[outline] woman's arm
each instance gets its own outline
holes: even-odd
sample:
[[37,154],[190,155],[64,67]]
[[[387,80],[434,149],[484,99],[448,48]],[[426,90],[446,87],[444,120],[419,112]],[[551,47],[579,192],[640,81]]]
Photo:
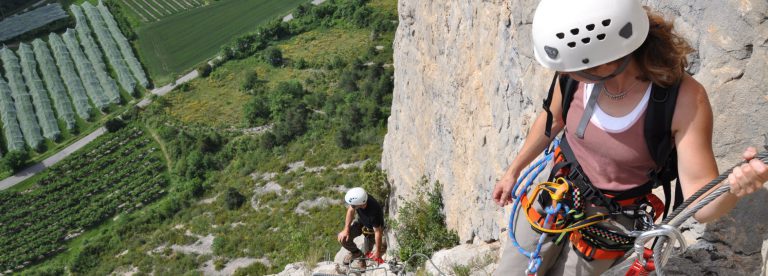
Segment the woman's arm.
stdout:
[[511,191],[519,175],[521,170],[531,163],[549,144],[556,135],[563,129],[564,125],[562,118],[562,102],[559,81],[555,85],[555,89],[550,107],[553,116],[552,133],[551,137],[546,137],[545,132],[546,122],[547,116],[546,112],[540,112],[529,130],[522,148],[508,168],[502,178],[495,185],[492,196],[495,202],[500,206],[505,206],[511,202]]
[[[695,80],[691,77],[686,75],[681,85],[673,121],[673,131],[677,148],[679,180],[682,185],[683,194],[686,199],[719,175],[712,148],[713,118],[711,107],[705,89]],[[720,197],[697,212],[694,216],[699,222],[709,222],[726,214],[734,207],[738,198],[758,190],[768,179],[768,170],[763,162],[753,160],[747,164],[735,169],[728,179],[731,186],[731,193],[727,193]],[[744,155],[745,159],[751,159],[755,154],[754,149],[748,149]]]

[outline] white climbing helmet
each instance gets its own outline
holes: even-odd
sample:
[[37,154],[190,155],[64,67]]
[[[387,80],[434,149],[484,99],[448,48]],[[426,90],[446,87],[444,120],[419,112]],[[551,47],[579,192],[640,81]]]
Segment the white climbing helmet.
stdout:
[[593,67],[619,59],[631,53],[642,45],[646,38],[649,30],[649,21],[646,13],[639,0],[542,0],[537,7],[533,20],[532,29],[534,52],[537,61],[544,66],[551,69],[564,72],[573,72]]
[[361,205],[366,204],[367,200],[368,197],[366,192],[363,188],[359,187],[358,187],[348,190],[345,196],[345,201],[347,204],[356,206],[357,205]]

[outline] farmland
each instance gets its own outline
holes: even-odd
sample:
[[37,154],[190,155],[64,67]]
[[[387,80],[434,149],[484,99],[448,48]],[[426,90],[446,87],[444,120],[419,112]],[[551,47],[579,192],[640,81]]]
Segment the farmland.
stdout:
[[[123,113],[128,126],[113,134],[107,134],[74,156],[0,195],[0,199],[17,203],[7,217],[0,217],[1,229],[0,249],[10,253],[0,253],[0,273],[7,269],[27,275],[120,275],[125,272],[140,275],[196,275],[200,274],[261,275],[278,272],[287,264],[298,261],[314,261],[339,249],[335,239],[338,223],[327,223],[338,219],[344,208],[340,203],[343,190],[354,185],[382,185],[383,173],[376,168],[391,100],[392,80],[392,39],[397,18],[391,0],[360,1],[345,0],[327,2],[319,6],[304,4],[292,22],[278,22],[283,12],[267,13],[259,25],[254,23],[216,44],[211,53],[184,71],[222,50],[224,58],[207,75],[182,85],[168,96],[154,98],[149,106]],[[221,0],[213,4],[170,15],[157,22],[137,23],[135,45],[142,45],[146,28],[228,3],[243,3],[238,0]],[[76,67],[80,65],[94,68],[74,29],[66,36],[77,53],[59,66]],[[198,14],[198,21],[215,22],[259,19],[253,10],[245,16],[212,18],[210,11]],[[80,95],[89,95],[75,70],[61,78],[68,90],[70,81]],[[178,32],[208,27],[206,37],[217,37],[222,30],[195,24]],[[63,55],[67,43],[59,38],[52,47],[54,57]],[[222,270],[222,266],[244,259],[253,260],[237,268]],[[107,55],[117,55],[116,51],[101,57],[113,77],[117,76]],[[278,62],[266,57],[268,52],[283,52]],[[95,25],[90,30],[101,47],[99,31]],[[146,65],[155,83],[161,83],[150,65]],[[90,76],[93,87],[101,86],[97,75]],[[152,62],[155,58],[146,55],[141,48],[143,62]],[[157,44],[177,43],[161,36]],[[123,70],[124,79],[131,71],[130,61],[125,59],[129,71]],[[49,223],[50,227],[39,226],[37,219]],[[193,252],[184,251],[189,245],[198,248]],[[267,1],[251,0],[251,5]],[[132,10],[122,8],[123,16]],[[115,110],[110,102],[106,110]],[[278,185],[278,191],[266,189]],[[12,232],[20,228],[22,236]]]
[[212,4],[167,17],[157,22],[144,24],[137,30],[138,38],[139,53],[154,81],[161,84],[170,82],[176,76],[181,74],[206,60],[214,57],[222,46],[238,35],[252,31],[259,25],[286,15],[290,10],[307,0],[286,0],[280,1],[258,0],[223,0]]
[[201,6],[204,4],[204,0],[117,0],[119,1],[133,12],[144,22],[151,22],[158,21],[167,16]]
[[120,213],[129,212],[154,200],[164,194],[168,180],[165,174],[166,167],[155,143],[139,127],[129,127],[112,134],[103,136],[88,150],[75,155],[51,168],[43,175],[39,176],[32,189],[22,192],[0,192],[0,243],[0,270],[5,271],[21,268],[42,258],[66,249],[65,242],[108,218]]
[[129,102],[143,93],[149,82],[130,44],[119,28],[110,11],[102,3],[94,7],[90,2],[80,6],[74,5],[67,7],[73,12],[75,29],[68,29],[62,34],[52,33],[39,37],[33,37],[17,44],[16,50],[3,46],[0,50],[3,76],[0,76],[0,114],[2,118],[3,128],[0,146],[0,156],[22,160],[11,167],[7,161],[0,166],[0,177],[4,177],[22,168],[27,161],[37,162],[61,149],[81,136],[85,135],[124,108],[120,104]]

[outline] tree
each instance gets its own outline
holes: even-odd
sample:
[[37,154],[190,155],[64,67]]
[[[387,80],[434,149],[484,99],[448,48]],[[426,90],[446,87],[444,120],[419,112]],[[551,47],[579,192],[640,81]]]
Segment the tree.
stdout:
[[357,9],[354,13],[352,17],[352,22],[359,28],[363,28],[367,27],[370,23],[370,18],[373,12],[372,12],[371,8],[366,7],[362,7]]
[[200,76],[204,78],[209,76],[211,74],[213,67],[212,69],[211,65],[206,62],[204,62],[204,63],[199,66],[198,66],[197,70],[200,75]]
[[258,94],[253,91],[258,86],[263,86],[262,81],[258,79],[258,75],[257,72],[253,71],[251,72],[246,73],[245,79],[241,86],[241,90],[247,93],[254,94]]
[[225,196],[225,207],[229,210],[234,210],[238,209],[242,206],[245,201],[245,197],[238,191],[235,188],[229,187]]
[[11,151],[4,156],[4,161],[8,167],[10,169],[14,172],[18,171],[26,166],[29,159],[29,154],[25,151]]
[[267,103],[268,100],[266,96],[260,95],[250,99],[244,107],[245,119],[249,126],[258,126],[263,125],[267,123],[270,117],[270,109]]
[[354,73],[349,70],[345,70],[340,76],[338,87],[343,90],[347,92],[354,92],[359,90],[359,87],[357,85],[357,78]]
[[349,125],[345,124],[346,125],[341,126],[336,133],[334,138],[338,147],[345,149],[351,148],[354,144],[354,131]]
[[308,110],[304,104],[298,104],[295,108],[289,109],[279,121],[275,123],[275,125],[272,131],[275,136],[277,144],[282,145],[286,144],[295,138],[305,133],[307,129],[307,124]]
[[214,132],[215,133],[210,133],[206,135],[198,140],[198,148],[201,152],[206,153],[210,153],[218,151],[220,149],[222,142],[222,138],[218,134]]
[[126,125],[124,121],[118,118],[112,118],[106,121],[104,126],[108,132],[109,132],[113,133],[121,129]]
[[271,116],[274,119],[280,120],[284,113],[288,110],[297,105],[306,93],[306,92],[300,82],[293,80],[292,81],[280,82],[272,91],[268,96],[268,104]]
[[279,48],[275,47],[270,47],[265,50],[264,55],[265,60],[271,65],[275,67],[282,65],[283,61],[283,56],[282,52]]

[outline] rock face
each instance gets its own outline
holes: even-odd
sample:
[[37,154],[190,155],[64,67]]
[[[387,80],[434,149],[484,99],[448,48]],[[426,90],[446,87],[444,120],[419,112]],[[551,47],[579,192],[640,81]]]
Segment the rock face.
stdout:
[[[530,35],[533,11],[538,1],[529,0],[489,1],[426,0],[422,1],[398,1],[400,22],[394,43],[395,89],[381,163],[394,187],[390,213],[396,216],[401,198],[412,199],[421,175],[442,182],[447,222],[450,228],[457,230],[462,241],[469,242],[476,238],[485,241],[504,240],[509,211],[496,206],[490,198],[493,186],[521,147],[528,128],[539,111],[552,73],[537,64],[533,58]],[[768,108],[768,92],[765,81],[768,77],[768,2],[759,0],[730,0],[692,1],[644,1],[675,22],[677,31],[698,51],[690,57],[690,73],[707,88],[714,113],[714,148],[720,169],[724,170],[739,160],[741,153],[748,145],[762,145],[762,134],[768,132]],[[731,215],[707,226],[697,245],[685,259],[675,259],[676,265],[690,275],[711,272],[730,275],[765,274],[765,257],[768,251],[768,211],[761,203],[767,195],[761,192],[743,201]]]

